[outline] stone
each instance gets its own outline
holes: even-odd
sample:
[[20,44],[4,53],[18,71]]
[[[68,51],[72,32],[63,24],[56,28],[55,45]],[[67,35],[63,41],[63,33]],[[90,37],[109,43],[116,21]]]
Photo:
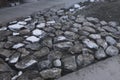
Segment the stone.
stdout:
[[109,32],[115,33],[117,30],[115,28],[108,26],[102,26],[103,29]]
[[113,45],[117,43],[117,42],[114,38],[110,36],[106,36],[106,41],[111,45]]
[[50,51],[49,48],[45,47],[41,48],[38,52],[37,50],[33,55],[38,58],[44,57],[44,56],[48,55]]
[[18,69],[25,69],[35,64],[36,62],[37,64],[37,59],[36,61],[35,57],[31,56],[29,56],[25,58],[15,64],[15,67]]
[[82,51],[82,46],[83,48],[82,44],[75,44],[77,45],[73,45],[69,50],[71,54],[79,53],[78,54]]
[[15,43],[19,43],[23,41],[25,39],[23,37],[17,36],[8,36],[8,41],[14,42]]
[[105,49],[108,47],[108,44],[105,40],[101,39],[97,39],[97,44]]
[[67,39],[77,39],[78,37],[76,33],[69,31],[65,31],[64,34]]
[[64,32],[61,30],[56,30],[55,33],[56,36],[59,36],[63,34]]
[[0,49],[0,55],[3,57],[8,58],[12,55],[14,51],[5,49]]
[[6,42],[0,42],[0,49],[4,47],[5,43]]
[[119,52],[118,48],[117,48],[113,46],[109,46],[106,50],[106,54],[110,56],[115,56],[119,54]]
[[11,48],[17,49],[23,47],[25,45],[22,43],[18,43],[16,44]]
[[6,72],[4,73],[0,73],[0,80],[11,80],[11,76],[10,73]]
[[74,8],[79,9],[80,7],[80,5],[78,4],[74,4]]
[[76,18],[75,22],[80,23],[84,23],[82,22],[88,21],[83,17],[85,16],[80,16]]
[[29,51],[24,48],[19,48],[18,50],[21,54],[21,56],[22,58],[27,56],[31,53]]
[[74,22],[73,27],[78,28],[78,30],[81,30],[82,26],[81,24],[75,23]]
[[90,34],[89,37],[96,40],[97,39],[101,39],[101,35],[99,34]]
[[88,53],[84,54],[83,55],[83,65],[86,66],[92,63],[92,61],[93,63],[95,59],[93,55]]
[[113,27],[115,27],[119,24],[118,23],[114,21],[112,21],[108,22],[109,25]]
[[3,59],[0,58],[0,72],[9,72],[13,73],[13,71],[10,66],[6,63],[5,63]]
[[53,42],[52,38],[49,37],[45,38],[42,42],[42,44],[50,48],[52,48],[53,44]]
[[25,25],[22,25],[18,23],[11,25],[8,26],[9,29],[14,31],[15,30],[19,30],[25,27],[23,26]]
[[[18,80],[33,80],[38,77],[40,77],[39,72],[35,70],[28,70],[26,71],[21,75],[16,79]],[[39,80],[44,80],[42,78]]]
[[45,28],[45,23],[41,23],[35,26],[38,28]]
[[54,41],[55,43],[67,40],[68,39],[64,36],[58,36],[54,38]]
[[26,25],[28,23],[24,21],[19,21],[18,24],[21,25]]
[[30,43],[25,46],[25,48],[33,50],[39,50],[41,46],[41,44],[37,42],[35,43]]
[[84,26],[83,25],[82,30],[92,33],[96,33],[95,29],[90,27]]
[[18,52],[14,53],[11,57],[10,56],[9,63],[13,63],[11,64],[16,63],[17,63],[20,57],[20,53]]
[[40,61],[38,64],[39,71],[40,70],[51,68],[52,64],[49,60],[42,60],[44,61]]
[[95,54],[95,58],[99,59],[98,60],[106,58],[107,56],[103,48],[99,48],[96,52]]
[[34,36],[29,36],[31,37],[27,37],[26,40],[32,42],[32,43],[37,42],[41,39]]
[[108,24],[106,21],[100,21],[100,23],[103,27],[104,26]]
[[36,36],[39,36],[41,38],[45,36],[45,32],[44,31],[39,29],[36,29],[32,31],[32,34]]
[[1,36],[0,41],[3,41],[7,39],[7,35],[8,36],[12,35],[12,32],[10,31],[1,30],[0,33],[0,38]]
[[98,45],[94,42],[88,39],[84,39],[83,42],[86,46],[92,49],[98,49]]
[[8,41],[4,44],[4,48],[11,49],[9,48],[13,48],[11,47],[15,44],[12,42]]
[[15,36],[17,36],[21,34],[16,32],[15,32],[14,31],[12,35]]
[[76,61],[78,66],[81,67],[83,64],[84,58],[83,60],[83,55],[79,54],[81,55],[78,55]]
[[66,57],[62,59],[63,67],[65,70],[74,71],[77,69],[77,64],[76,63],[75,56],[70,56]]
[[61,67],[62,65],[61,60],[59,59],[57,59],[53,61],[54,66],[57,67]]
[[71,42],[62,42],[54,44],[54,48],[57,49],[58,48],[59,49],[63,49],[64,50],[68,49],[73,46],[73,43]]
[[86,19],[90,22],[94,23],[98,23],[99,21],[99,19],[92,17],[86,17]]
[[61,76],[61,72],[62,70],[58,68],[54,68],[50,69],[47,69],[40,72],[40,75],[45,79],[50,79],[51,77],[51,79],[55,78],[59,78]]
[[30,35],[30,30],[28,29],[22,29],[24,30],[20,30],[19,33],[21,35]]
[[83,22],[83,26],[94,27],[96,26],[92,23],[90,22],[89,22]]

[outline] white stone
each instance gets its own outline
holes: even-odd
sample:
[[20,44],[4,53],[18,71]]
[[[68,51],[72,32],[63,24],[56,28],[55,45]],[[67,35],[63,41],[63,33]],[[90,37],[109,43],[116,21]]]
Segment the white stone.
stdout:
[[38,28],[44,28],[45,27],[45,23],[41,23],[36,26]]
[[57,39],[59,41],[66,40],[66,37],[62,36],[58,36]]
[[31,37],[27,37],[26,40],[32,42],[38,42],[40,39],[34,36],[29,36]]
[[69,9],[70,12],[74,12],[76,10],[74,9]]
[[86,47],[98,49],[98,45],[94,42],[89,40],[90,39],[86,39],[82,42],[88,46]]
[[90,0],[90,2],[95,2],[95,0]]
[[17,23],[17,24],[10,25],[7,27],[11,30],[18,30],[24,27],[24,26]]
[[31,21],[32,19],[33,18],[29,17],[24,20],[25,21]]
[[36,36],[40,36],[44,34],[44,31],[42,30],[36,29],[32,31],[32,34]]
[[14,32],[13,31],[13,36],[21,35],[19,34],[21,33]]
[[19,44],[15,44],[12,48],[17,49],[23,47],[25,45],[22,43],[17,43]]
[[54,63],[54,66],[59,67],[63,64],[61,63],[60,59],[56,59],[53,63]]
[[35,60],[31,60],[25,64],[27,68],[29,66],[30,66],[38,61]]
[[20,56],[16,57],[10,60],[9,62],[12,63],[16,63],[18,61],[19,57]]
[[74,8],[80,8],[80,5],[78,4],[74,4]]
[[24,21],[19,21],[18,24],[22,25],[26,25],[28,23]]
[[6,27],[2,27],[1,29],[0,27],[0,31],[4,30],[8,30],[7,29]]
[[54,24],[55,23],[54,19],[53,21],[48,21],[47,24]]

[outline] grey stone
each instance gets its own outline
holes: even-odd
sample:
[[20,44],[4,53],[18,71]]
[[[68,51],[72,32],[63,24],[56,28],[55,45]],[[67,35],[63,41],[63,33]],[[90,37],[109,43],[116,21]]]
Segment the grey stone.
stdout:
[[79,53],[82,51],[82,46],[83,48],[82,44],[75,44],[77,45],[73,45],[69,50],[72,54]]
[[61,72],[62,70],[58,68],[54,68],[50,69],[47,69],[40,72],[40,75],[45,79],[46,79],[53,78],[51,79],[55,78],[59,78],[61,76]]
[[94,27],[96,26],[90,22],[83,22],[83,26]]
[[75,33],[70,31],[65,31],[64,34],[66,38],[71,39],[77,39],[78,37],[79,36]]
[[13,72],[13,71],[10,66],[6,63],[5,64],[4,60],[0,58],[0,72]]
[[54,48],[57,49],[57,48],[60,49],[66,49],[64,50],[68,49],[73,46],[73,43],[71,42],[62,42],[54,44]]
[[66,37],[61,35],[62,36],[58,36],[54,38],[54,42],[57,43],[57,42],[66,41],[68,39]]
[[83,55],[78,55],[76,61],[78,66],[81,67],[83,64],[84,60]]
[[101,39],[97,39],[97,44],[105,49],[108,47],[108,44],[105,40]]
[[119,54],[119,52],[118,48],[117,48],[113,46],[109,46],[106,50],[106,54],[110,56],[115,56]]
[[24,29],[19,31],[20,35],[29,35],[30,34],[30,30],[28,29]]
[[94,49],[98,49],[98,45],[94,42],[88,39],[84,39],[83,42],[87,47]]
[[113,45],[117,43],[117,42],[114,38],[110,36],[106,36],[106,41],[111,45]]
[[44,56],[48,55],[50,51],[49,48],[45,47],[41,48],[38,52],[37,50],[33,55],[38,58],[44,57]]
[[73,27],[74,27],[78,29],[79,30],[81,30],[82,26],[81,24],[75,23],[74,22]]
[[96,40],[96,39],[100,39],[101,37],[101,35],[99,34],[90,34],[89,37]]
[[[40,77],[39,72],[35,70],[28,70],[26,71],[21,75],[16,79],[18,80],[33,80],[37,77]],[[39,80],[44,80],[42,78]]]
[[103,48],[99,48],[96,52],[95,54],[95,58],[97,58],[99,60],[107,57],[107,56]]
[[17,36],[8,36],[8,41],[10,41],[16,43],[22,42],[24,39],[23,37]]
[[82,30],[84,30],[91,33],[96,33],[95,29],[90,27],[84,26],[83,25]]
[[0,49],[0,55],[3,57],[8,58],[12,55],[14,51],[5,49]]
[[43,60],[44,61],[40,61],[38,64],[39,71],[40,70],[51,68],[52,64],[50,60]]
[[115,28],[108,26],[102,26],[102,28],[109,32],[115,33],[117,30]]
[[107,22],[105,21],[100,21],[100,24],[103,26],[107,25]]
[[3,48],[5,43],[6,42],[0,42],[0,48]]
[[31,80],[44,80],[44,79],[40,77],[37,77],[35,78]]
[[24,48],[21,48],[17,50],[21,53],[21,56],[22,58],[30,54],[30,52]]
[[80,23],[82,23],[86,21],[87,20],[83,17],[85,16],[78,16],[75,21],[75,22]]
[[39,50],[41,46],[41,44],[39,43],[30,43],[28,44],[24,47],[32,50]]
[[15,66],[17,69],[25,69],[35,64],[36,63],[38,62],[36,61],[35,57],[31,56],[27,56],[27,57],[16,63]]
[[88,53],[84,53],[86,54],[83,54],[83,65],[85,66],[91,64],[93,62],[94,62],[95,59],[93,55]]
[[94,23],[98,23],[99,21],[99,19],[92,17],[86,17],[86,19],[90,22]]
[[10,73],[6,72],[7,73],[0,73],[0,80],[11,80],[11,76]]
[[73,71],[77,69],[77,64],[76,63],[75,56],[69,56],[62,59],[63,64],[63,68],[70,71]]
[[11,31],[1,30],[0,33],[0,38],[1,36],[0,41],[6,40],[4,39],[8,38],[6,37],[12,35],[12,32]]
[[42,42],[42,44],[50,48],[52,48],[53,44],[52,38],[48,37],[49,38],[45,38]]
[[112,21],[108,22],[109,25],[113,27],[115,27],[119,24],[118,23],[114,21]]
[[53,61],[54,66],[57,67],[61,67],[62,65],[61,60],[59,59],[57,59]]
[[62,35],[64,32],[61,30],[56,30],[55,33],[57,36]]
[[11,47],[15,44],[13,42],[7,41],[4,45],[4,47],[8,49],[13,48]]

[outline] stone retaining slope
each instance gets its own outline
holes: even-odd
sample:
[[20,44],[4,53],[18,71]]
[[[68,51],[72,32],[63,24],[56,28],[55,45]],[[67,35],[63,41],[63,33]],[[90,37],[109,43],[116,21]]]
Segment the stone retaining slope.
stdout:
[[113,57],[97,63],[88,67],[82,69],[78,71],[67,75],[61,78],[57,79],[58,80],[120,80],[120,54],[119,56]]
[[37,11],[39,11],[47,8],[54,7],[59,8],[63,8],[63,7],[67,8],[74,4],[75,3],[86,1],[87,0],[41,0],[35,3],[28,3],[18,6],[10,8],[6,8],[0,9],[0,24],[4,24],[10,21],[12,21],[18,18],[24,17],[28,16]]

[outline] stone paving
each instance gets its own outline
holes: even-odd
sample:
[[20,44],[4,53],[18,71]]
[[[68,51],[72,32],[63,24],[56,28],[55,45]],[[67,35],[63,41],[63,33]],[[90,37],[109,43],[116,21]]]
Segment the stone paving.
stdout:
[[[102,21],[97,18],[91,17],[87,17],[83,15],[78,14],[80,15],[75,16],[74,14],[78,11],[85,8],[86,6],[77,3],[70,7],[66,9],[65,8],[59,9],[52,8],[39,11],[30,16],[24,18],[20,20],[13,21],[8,23],[7,26],[1,26],[0,31],[0,79],[5,80],[53,80],[61,77],[65,75],[83,68],[92,64],[108,58],[110,57],[117,56],[119,55],[120,47],[120,27],[118,22],[112,21],[107,22],[103,20]],[[8,74],[8,77],[3,76]]]

